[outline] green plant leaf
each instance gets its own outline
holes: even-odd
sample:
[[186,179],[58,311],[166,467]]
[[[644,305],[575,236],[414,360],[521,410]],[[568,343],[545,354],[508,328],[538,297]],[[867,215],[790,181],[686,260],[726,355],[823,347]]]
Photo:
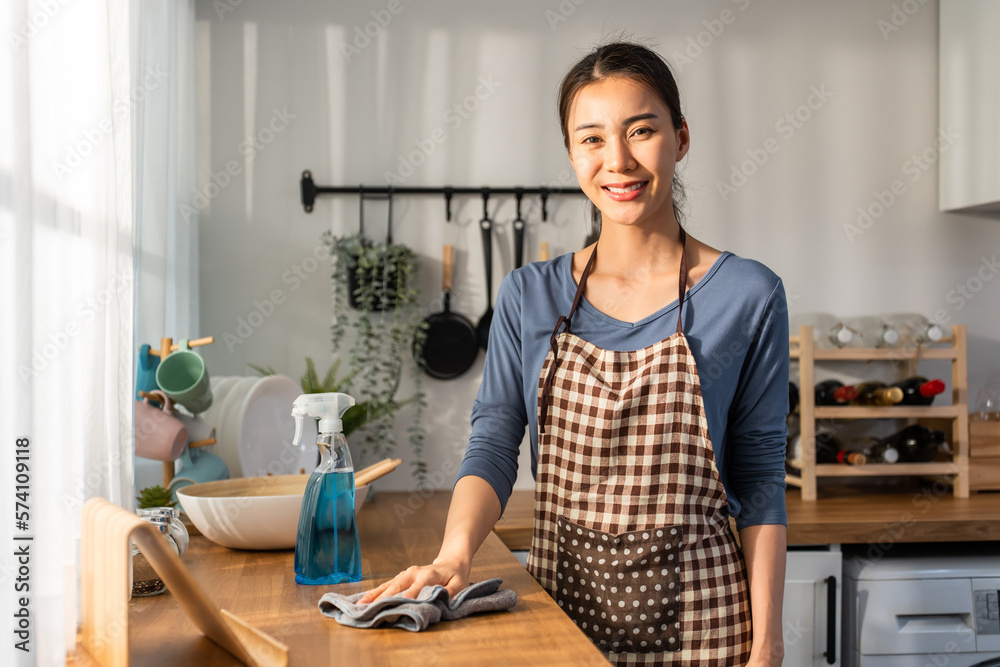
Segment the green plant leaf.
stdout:
[[247,363],[247,366],[252,370],[258,375],[262,377],[272,376],[277,374],[276,370],[270,366],[263,367],[252,363]]
[[311,357],[306,357],[306,371],[301,380],[301,385],[303,392],[308,394],[313,393],[321,393],[321,388],[316,371],[314,362]]

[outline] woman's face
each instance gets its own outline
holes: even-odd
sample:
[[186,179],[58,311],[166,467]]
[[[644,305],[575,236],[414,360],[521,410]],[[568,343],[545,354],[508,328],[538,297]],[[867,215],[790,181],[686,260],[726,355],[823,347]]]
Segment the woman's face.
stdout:
[[673,128],[669,110],[660,98],[641,84],[625,77],[611,77],[581,88],[571,106],[568,119],[569,157],[583,191],[602,213],[603,221],[625,225],[658,226],[673,215],[671,186],[676,164],[688,152],[689,136],[686,121],[678,131]]

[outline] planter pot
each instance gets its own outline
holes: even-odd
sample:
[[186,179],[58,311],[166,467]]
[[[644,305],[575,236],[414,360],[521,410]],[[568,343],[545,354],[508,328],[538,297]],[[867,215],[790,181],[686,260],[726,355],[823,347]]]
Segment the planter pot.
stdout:
[[[378,262],[376,275],[384,277],[385,281],[384,300],[380,295],[376,294],[369,310],[375,312],[392,311],[396,306],[398,273],[394,268],[385,273],[384,260],[380,258]],[[356,263],[352,263],[347,269],[348,285],[348,301],[350,306],[357,310],[362,310],[362,304],[358,297],[359,290],[363,293],[372,289],[372,274],[366,271],[359,276]]]

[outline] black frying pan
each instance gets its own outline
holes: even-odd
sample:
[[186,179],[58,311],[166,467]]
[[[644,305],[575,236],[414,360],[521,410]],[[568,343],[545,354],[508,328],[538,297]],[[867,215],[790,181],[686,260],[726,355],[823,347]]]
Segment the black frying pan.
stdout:
[[413,346],[413,353],[418,363],[429,376],[439,379],[450,379],[460,376],[472,366],[478,354],[478,338],[476,329],[464,315],[450,312],[450,295],[452,284],[453,247],[445,245],[443,257],[443,312],[432,314],[426,320],[427,329],[422,348],[415,339]]

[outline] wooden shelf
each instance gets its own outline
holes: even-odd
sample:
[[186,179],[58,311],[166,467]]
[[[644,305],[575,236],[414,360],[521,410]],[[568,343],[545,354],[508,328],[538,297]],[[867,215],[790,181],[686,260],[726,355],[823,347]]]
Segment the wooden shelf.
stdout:
[[[799,487],[803,501],[817,500],[817,478],[822,477],[913,477],[924,476],[951,477],[955,498],[968,498],[970,485],[968,404],[967,333],[964,325],[954,325],[950,335],[933,345],[912,350],[861,348],[815,349],[812,327],[804,326],[790,336],[790,358],[799,360],[800,405],[799,411],[803,460],[789,462],[801,471],[800,475],[786,474],[786,484]],[[951,421],[950,441],[955,455],[951,462],[875,464],[852,466],[833,464],[815,464],[816,419],[935,419]],[[916,375],[919,360],[951,360],[952,372],[952,404],[940,406],[814,406],[815,365],[817,361],[878,361],[901,362],[907,376]]]
[[936,360],[953,360],[957,358],[958,351],[955,347],[943,348],[928,347],[920,349],[918,355],[916,349],[908,350],[876,348],[851,348],[829,349],[816,349],[813,354],[814,361],[863,361],[878,360],[908,362],[927,359]]
[[879,476],[915,476],[954,475],[959,473],[958,466],[952,462],[931,462],[927,463],[868,464],[859,466],[852,466],[836,464],[817,464],[815,468],[817,477],[856,477]]
[[814,418],[835,419],[907,419],[932,418],[949,419],[958,417],[958,409],[952,405],[945,406],[889,406],[885,407],[873,406],[820,406],[814,408]]

